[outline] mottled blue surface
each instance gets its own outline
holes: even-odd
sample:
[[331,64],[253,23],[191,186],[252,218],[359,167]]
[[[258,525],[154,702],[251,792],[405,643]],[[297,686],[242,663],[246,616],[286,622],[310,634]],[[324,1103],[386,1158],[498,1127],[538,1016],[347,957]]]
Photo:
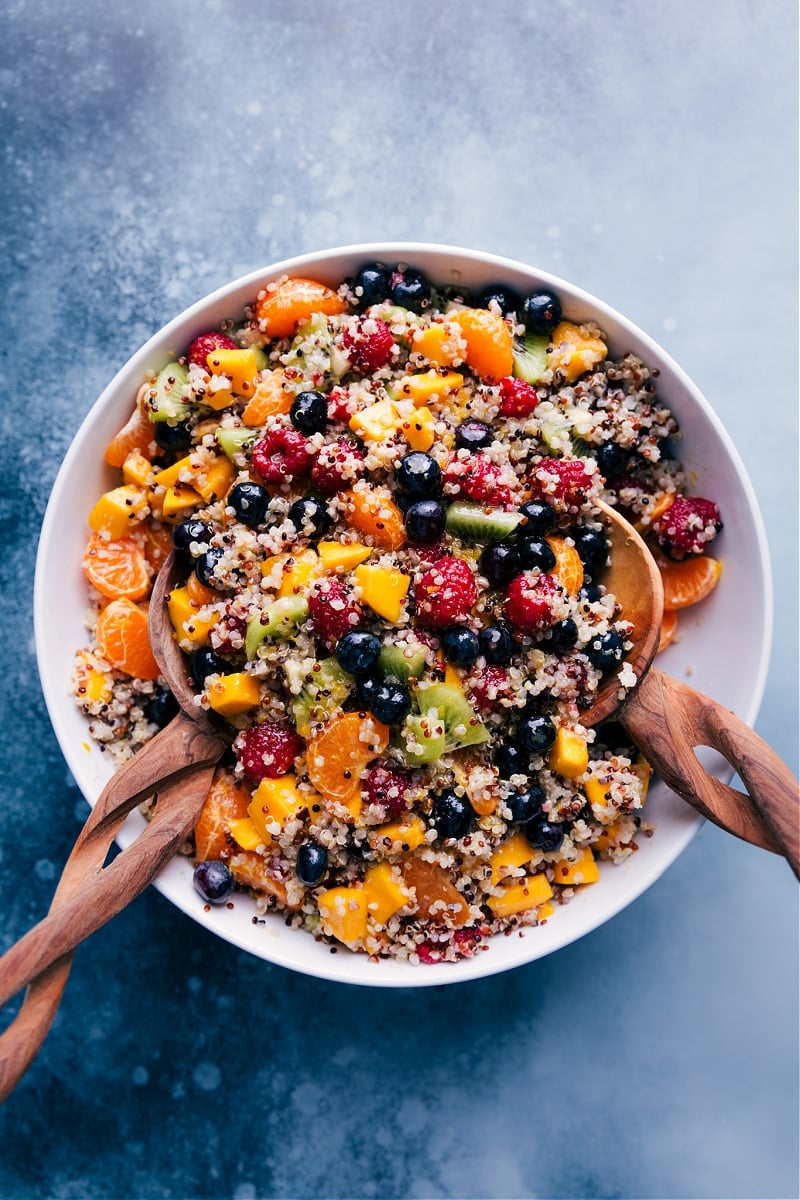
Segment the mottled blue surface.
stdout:
[[[5,770],[0,817],[3,946],[40,917],[87,808],[69,778],[43,709],[32,648],[31,595],[36,536],[56,467],[90,403],[133,350],[182,307],[232,277],[296,252],[369,239],[422,239],[487,248],[568,276],[626,312],[672,352],[712,400],[744,457],[765,515],[775,564],[777,640],[758,730],[797,768],[796,129],[794,12],[782,0],[648,3],[500,0],[481,6],[458,3],[277,3],[7,0],[0,39],[2,118],[2,434],[3,758]],[[56,1026],[30,1073],[0,1114],[0,1197],[797,1197],[797,890],[785,865],[707,828],[667,875],[621,916],[580,943],[513,973],[457,988],[383,993],[312,981],[252,959],[218,941],[150,892],[79,952]]]

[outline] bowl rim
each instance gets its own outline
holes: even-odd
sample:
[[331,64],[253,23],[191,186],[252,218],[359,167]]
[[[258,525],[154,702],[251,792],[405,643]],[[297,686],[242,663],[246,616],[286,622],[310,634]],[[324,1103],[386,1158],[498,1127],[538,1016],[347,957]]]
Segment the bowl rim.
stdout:
[[[45,660],[47,601],[41,580],[61,505],[67,497],[72,468],[81,455],[95,419],[125,380],[143,372],[153,351],[209,309],[236,292],[254,289],[281,275],[344,258],[412,263],[419,256],[448,256],[508,272],[532,275],[542,284],[594,310],[601,325],[604,317],[630,332],[647,353],[663,363],[696,404],[722,444],[739,483],[753,527],[757,548],[763,625],[758,669],[751,678],[749,696],[739,715],[751,726],[756,722],[766,686],[773,640],[774,611],[772,574],[766,530],[755,492],[739,453],[723,423],[701,390],[665,349],[633,321],[600,298],[568,280],[528,263],[477,249],[436,242],[391,241],[347,244],[293,256],[254,270],[223,284],[181,311],[152,334],[121,366],[83,417],[60,464],[42,520],[36,556],[33,595],[34,636],[38,671],[46,708],[61,751],[76,781],[80,781],[82,761],[61,723],[66,693],[59,691]],[[525,965],[577,941],[618,914],[653,885],[691,842],[704,821],[696,813],[672,839],[672,853],[654,870],[620,893],[617,901],[584,918],[579,927],[552,948],[530,953],[532,939],[526,939],[525,950],[510,964],[490,954],[412,969],[415,974],[382,972],[372,963],[374,978],[350,979],[340,965],[351,957],[345,953],[312,967],[263,954],[268,963],[331,981],[371,987],[414,987],[466,982]],[[218,926],[210,914],[173,896],[158,877],[152,884],[184,913],[229,943],[258,956],[233,928]],[[734,769],[723,765],[722,777],[732,778]],[[96,801],[80,787],[90,805]],[[134,840],[122,834],[120,845]]]

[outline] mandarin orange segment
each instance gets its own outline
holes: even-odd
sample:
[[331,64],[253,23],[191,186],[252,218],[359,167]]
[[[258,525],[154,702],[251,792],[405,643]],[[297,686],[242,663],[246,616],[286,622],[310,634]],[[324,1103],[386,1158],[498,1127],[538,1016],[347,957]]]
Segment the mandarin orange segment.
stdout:
[[261,893],[265,892],[275,897],[281,906],[293,908],[298,906],[297,901],[289,904],[286,887],[271,868],[271,859],[265,858],[254,851],[236,851],[229,862],[229,867],[234,878],[238,884]]
[[353,712],[334,717],[318,735],[310,740],[307,747],[307,769],[310,782],[324,799],[347,806],[361,792],[360,777],[367,764],[384,751],[389,743],[389,728],[372,717]]
[[172,548],[172,542],[170,532],[166,528],[157,526],[146,521],[140,529],[141,541],[144,554],[147,561],[156,572],[162,567]]
[[129,599],[122,598],[111,601],[99,615],[96,630],[97,647],[100,654],[111,666],[135,678],[154,680],[159,676],[159,669],[150,646],[147,613]]
[[666,612],[691,606],[705,599],[715,589],[722,572],[722,563],[715,559],[705,555],[674,562],[659,559],[658,564],[664,588],[664,607]]
[[673,642],[677,631],[678,621],[677,610],[664,611],[661,632],[657,653],[662,651]]
[[496,382],[512,373],[513,367],[513,340],[510,328],[499,315],[488,310],[467,308],[448,314],[448,320],[458,327],[467,344],[465,360],[472,370],[483,379]]
[[350,526],[365,535],[370,537],[375,545],[384,549],[397,550],[406,543],[406,535],[403,514],[392,499],[374,489],[360,491],[345,492],[342,498],[346,501],[345,519]]
[[336,315],[345,311],[346,304],[336,293],[320,282],[300,277],[281,280],[268,286],[258,297],[255,304],[255,314],[263,331],[273,338],[281,338],[293,335],[299,323],[314,314]]
[[142,599],[149,593],[151,574],[145,552],[140,544],[129,537],[122,537],[114,541],[107,541],[97,532],[89,537],[82,561],[82,566],[87,579],[102,595],[112,600],[126,598],[132,600]]
[[217,769],[197,823],[195,827],[196,854],[198,861],[218,859],[230,850],[229,830],[233,823],[246,818],[250,795],[249,789],[242,783],[238,783],[231,772]]
[[415,889],[417,910],[422,916],[442,924],[462,926],[469,920],[469,908],[463,897],[450,880],[444,868],[435,863],[431,863],[419,858],[411,858],[402,867],[405,885]]
[[293,395],[283,389],[285,375],[283,369],[276,369],[266,374],[257,385],[254,393],[242,413],[242,421],[245,426],[255,428],[264,424],[269,416],[277,414],[285,414],[289,412],[293,401]]
[[579,592],[584,580],[584,570],[582,561],[576,548],[568,544],[565,539],[557,537],[547,537],[546,540],[555,555],[556,563],[551,572],[569,594],[575,595]]
[[113,467],[121,467],[130,453],[137,452],[150,461],[154,456],[156,449],[152,424],[146,415],[137,404],[130,418],[107,446],[104,455],[106,463]]

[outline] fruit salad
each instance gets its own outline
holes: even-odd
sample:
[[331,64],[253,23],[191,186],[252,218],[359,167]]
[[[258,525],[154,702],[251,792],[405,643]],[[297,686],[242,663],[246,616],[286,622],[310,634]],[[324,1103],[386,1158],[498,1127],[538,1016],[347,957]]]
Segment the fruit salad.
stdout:
[[643,817],[651,769],[619,725],[591,726],[590,711],[600,688],[613,679],[623,695],[636,681],[625,661],[630,627],[604,582],[610,552],[597,501],[616,504],[647,538],[663,572],[667,608],[662,644],[676,636],[678,610],[709,595],[722,568],[707,552],[722,523],[714,501],[689,495],[677,451],[679,431],[646,364],[631,354],[611,357],[601,328],[571,320],[552,292],[519,293],[500,282],[472,294],[437,285],[408,264],[369,263],[335,289],[313,279],[283,276],[264,286],[241,317],[204,332],[139,389],[129,421],[107,447],[106,460],[121,477],[92,507],[83,565],[90,591],[89,641],[76,657],[73,688],[95,739],[119,763],[148,741],[177,711],[149,646],[146,610],[155,575],[174,549],[179,573],[166,604],[195,688],[197,706],[234,728],[231,752],[221,759],[192,840],[195,886],[207,904],[225,904],[235,890],[253,895],[261,919],[272,913],[332,946],[419,963],[451,961],[489,948],[493,934],[542,924],[653,833]]

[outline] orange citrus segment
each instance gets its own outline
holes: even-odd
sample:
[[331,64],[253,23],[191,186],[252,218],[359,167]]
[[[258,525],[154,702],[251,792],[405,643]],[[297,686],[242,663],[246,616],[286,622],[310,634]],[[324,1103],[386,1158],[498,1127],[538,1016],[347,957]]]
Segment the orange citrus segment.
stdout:
[[694,605],[707,597],[716,587],[722,571],[722,564],[717,560],[708,556],[699,556],[678,562],[668,562],[663,559],[657,560],[664,588],[664,602],[665,612]]
[[393,500],[375,490],[349,491],[342,496],[347,505],[344,517],[349,526],[370,537],[376,546],[386,549],[398,549],[404,545],[406,540],[405,526],[402,513]]
[[284,414],[289,412],[293,401],[293,395],[283,389],[283,383],[285,376],[282,369],[277,369],[265,375],[258,384],[253,395],[242,413],[242,421],[245,426],[255,428],[264,424],[269,416],[276,414]]
[[310,782],[325,799],[345,805],[360,789],[360,776],[365,766],[384,751],[388,745],[389,731],[387,727],[373,718],[353,712],[336,717],[327,724],[320,734],[309,741],[307,748],[307,769]]
[[107,541],[99,533],[91,534],[81,563],[87,579],[101,594],[112,600],[124,598],[135,600],[143,599],[150,590],[150,572],[144,550],[133,538],[123,537],[113,541]]
[[678,622],[677,611],[674,610],[664,611],[660,638],[657,652],[660,652],[670,645],[674,639],[677,630]]
[[218,859],[230,850],[229,831],[231,824],[246,817],[251,794],[245,784],[237,783],[232,773],[218,769],[215,774],[195,829],[196,858],[200,861]]
[[513,368],[512,335],[510,328],[500,316],[488,310],[466,308],[449,314],[448,321],[457,325],[467,344],[465,361],[481,378],[495,382],[511,374]]
[[229,863],[230,870],[237,883],[261,893],[267,892],[275,897],[282,906],[297,907],[297,902],[289,906],[286,887],[270,868],[271,860],[262,856],[254,851],[241,851],[237,850],[233,854]]
[[105,460],[110,466],[121,467],[130,453],[136,451],[148,460],[153,458],[156,447],[153,431],[153,425],[138,404],[128,421],[106,447]]
[[172,548],[172,542],[170,533],[166,528],[153,525],[149,522],[145,522],[141,528],[143,551],[146,559],[152,568],[157,572],[163,565]]
[[[463,897],[450,880],[445,870],[440,865],[413,857],[402,866],[405,885],[415,888],[417,910],[422,916],[447,925],[463,926],[469,919],[469,908]],[[446,907],[442,908],[442,901]]]
[[562,538],[547,536],[546,540],[556,558],[556,564],[551,572],[568,594],[576,595],[583,585],[584,575],[583,563],[577,550]]
[[259,296],[255,305],[255,314],[262,328],[270,337],[281,338],[293,335],[298,323],[316,313],[335,315],[345,311],[345,303],[336,293],[322,283],[305,278],[298,277],[281,280],[276,284],[270,284]]
[[135,678],[156,679],[160,672],[152,651],[149,638],[147,613],[127,598],[112,600],[101,613],[98,619],[96,632],[97,648],[102,657],[113,667]]

